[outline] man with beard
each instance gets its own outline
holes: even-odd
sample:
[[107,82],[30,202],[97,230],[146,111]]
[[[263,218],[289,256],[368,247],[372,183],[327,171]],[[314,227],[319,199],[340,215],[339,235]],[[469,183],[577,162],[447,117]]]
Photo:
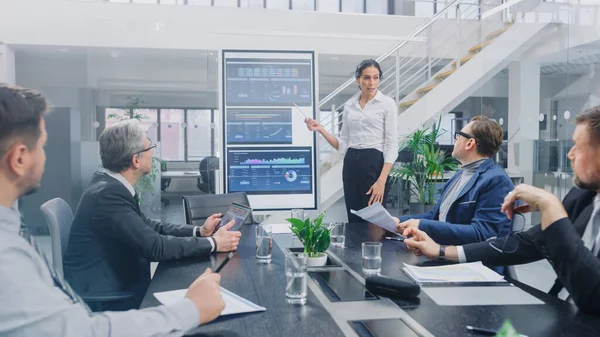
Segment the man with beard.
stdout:
[[149,219],[141,212],[138,197],[134,187],[138,180],[152,171],[153,149],[157,146],[151,144],[141,124],[138,120],[121,121],[108,127],[99,136],[100,155],[105,172],[96,172],[80,201],[73,221],[64,262],[65,277],[78,293],[106,293],[129,292],[135,295],[128,300],[115,302],[89,303],[94,310],[128,310],[139,306],[150,282],[150,262],[168,260],[201,255],[208,255],[212,252],[226,252],[236,250],[241,235],[239,231],[228,231],[235,224],[231,222],[214,232],[220,221],[219,214],[210,216],[202,227],[170,224]]
[[32,90],[0,85],[0,304],[0,337],[48,336],[64,337],[87,336],[140,336],[180,336],[200,324],[204,324],[218,317],[224,308],[219,286],[220,276],[208,270],[190,286],[184,299],[172,305],[118,313],[111,312],[91,313],[86,305],[67,283],[49,265],[44,255],[39,255],[35,246],[19,236],[20,216],[16,206],[16,199],[39,188],[46,158],[44,148],[47,138],[43,116],[47,108],[47,102],[41,94]]
[[[509,236],[461,246],[445,246],[437,244],[424,232],[414,228],[409,228],[402,233],[413,237],[404,241],[408,248],[417,255],[424,255],[428,258],[464,262],[480,261],[488,265],[511,265],[528,263],[546,258],[550,261],[558,277],[549,293],[565,300],[572,300],[582,311],[600,315],[600,263],[599,259],[600,245],[600,170],[600,106],[586,110],[575,118],[576,127],[573,137],[574,145],[568,153],[575,176],[574,181],[576,186],[567,194],[562,203],[556,196],[542,189],[526,185],[519,185],[505,197],[502,209],[511,219],[515,212],[525,213],[539,211],[541,215],[541,224],[523,232],[514,233]],[[516,206],[517,199],[525,203]]]

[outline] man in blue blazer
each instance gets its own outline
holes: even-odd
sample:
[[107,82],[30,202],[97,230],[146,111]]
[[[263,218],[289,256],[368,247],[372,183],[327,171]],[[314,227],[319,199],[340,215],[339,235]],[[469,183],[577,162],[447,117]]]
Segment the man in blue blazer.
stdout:
[[503,130],[498,123],[484,116],[476,116],[460,131],[455,132],[455,142],[452,156],[462,163],[462,168],[444,185],[440,199],[431,212],[423,214],[403,216],[398,219],[397,232],[402,233],[407,228],[415,228],[424,231],[434,240],[442,244],[449,244],[456,245],[483,241],[496,236],[504,236],[509,234],[511,222],[505,214],[501,212],[501,206],[504,198],[514,187],[509,177],[501,167],[494,163],[492,157],[499,151],[502,141]]

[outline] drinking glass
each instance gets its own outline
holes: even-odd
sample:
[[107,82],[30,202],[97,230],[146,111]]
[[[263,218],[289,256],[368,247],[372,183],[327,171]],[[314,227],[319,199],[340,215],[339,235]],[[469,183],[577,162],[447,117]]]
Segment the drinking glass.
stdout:
[[296,218],[301,220],[305,220],[305,216],[304,211],[303,209],[292,209],[291,212],[291,218]]
[[306,253],[300,253],[296,254],[292,253],[287,253],[285,259],[286,288],[285,295],[288,303],[293,304],[303,305],[306,303],[307,289],[307,275],[306,273],[308,257]]
[[368,274],[378,274],[381,270],[381,250],[382,244],[379,242],[362,242],[362,261],[363,273]]
[[272,246],[272,229],[270,225],[260,225],[256,227],[256,254],[257,262],[263,264],[267,264],[271,262]]
[[336,222],[332,224],[330,232],[330,242],[332,246],[343,247],[345,242],[345,223],[341,222]]

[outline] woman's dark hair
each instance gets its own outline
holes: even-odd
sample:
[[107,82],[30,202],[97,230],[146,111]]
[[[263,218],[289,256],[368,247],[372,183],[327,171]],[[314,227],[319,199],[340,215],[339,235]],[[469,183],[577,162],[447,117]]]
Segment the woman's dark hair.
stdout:
[[380,79],[382,79],[382,71],[380,66],[378,62],[372,59],[366,59],[368,60],[363,60],[357,67],[355,73],[355,78],[360,78],[364,69],[371,67],[374,67],[378,69]]

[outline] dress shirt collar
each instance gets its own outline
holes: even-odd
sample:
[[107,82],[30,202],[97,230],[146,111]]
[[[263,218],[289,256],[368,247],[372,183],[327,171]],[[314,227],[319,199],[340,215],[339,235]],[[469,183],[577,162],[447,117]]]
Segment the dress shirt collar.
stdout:
[[133,196],[135,196],[135,192],[136,193],[134,188],[120,173],[116,173],[109,170],[105,170],[105,172],[106,174],[122,183],[128,190],[131,194]]
[[11,208],[7,208],[3,206],[0,206],[0,229],[7,230],[12,234],[18,234],[19,232],[21,223],[20,218],[20,214],[17,207],[17,202]]
[[[375,96],[374,96],[372,100],[375,101],[381,101],[384,99],[385,95],[383,95],[378,89],[377,92]],[[355,97],[354,102],[355,104],[359,106],[360,102],[360,100],[361,94],[359,94]]]

